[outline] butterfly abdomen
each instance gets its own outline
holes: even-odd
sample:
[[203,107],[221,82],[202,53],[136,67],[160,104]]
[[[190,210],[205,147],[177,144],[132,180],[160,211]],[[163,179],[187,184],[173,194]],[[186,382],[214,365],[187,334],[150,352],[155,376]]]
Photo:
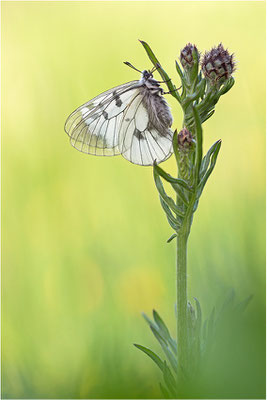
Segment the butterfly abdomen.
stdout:
[[162,136],[169,134],[169,129],[173,123],[173,119],[171,114],[170,109],[164,97],[159,94],[151,94],[150,90],[146,90],[146,93],[143,98],[143,102],[144,106],[147,110],[149,115],[149,121],[150,125],[157,129]]
[[160,121],[167,127],[171,127],[173,120],[170,110],[170,108],[167,103],[164,97],[163,97],[159,95],[154,97],[155,106],[156,110],[156,113]]

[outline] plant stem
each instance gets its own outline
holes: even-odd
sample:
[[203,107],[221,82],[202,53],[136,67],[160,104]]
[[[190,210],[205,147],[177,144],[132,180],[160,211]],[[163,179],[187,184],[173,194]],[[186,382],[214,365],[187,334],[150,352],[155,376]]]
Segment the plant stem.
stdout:
[[188,236],[184,230],[180,230],[177,233],[177,343],[178,365],[178,378],[178,383],[181,377],[181,371],[185,371],[187,362],[188,347],[187,338],[187,242]]
[[[184,219],[183,224],[177,232],[177,338],[178,370],[177,382],[181,381],[187,374],[188,367],[190,360],[188,359],[189,355],[188,343],[187,310],[187,243],[192,222],[193,209],[196,199],[196,187],[191,196],[190,200]],[[177,196],[177,204],[179,204],[179,200]]]

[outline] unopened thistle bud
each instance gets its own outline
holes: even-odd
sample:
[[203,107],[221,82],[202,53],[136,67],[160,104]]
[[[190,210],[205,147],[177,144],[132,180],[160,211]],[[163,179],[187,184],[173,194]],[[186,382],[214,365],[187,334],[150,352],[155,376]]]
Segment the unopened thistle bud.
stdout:
[[191,133],[187,128],[183,128],[178,134],[177,136],[178,148],[179,159],[178,160],[178,166],[180,177],[188,181],[191,181],[192,176],[193,154],[194,156],[193,145],[195,141]]
[[193,137],[191,133],[188,129],[184,128],[178,133],[178,145],[181,150],[189,150],[192,146],[192,144],[194,141]]
[[235,63],[233,59],[233,53],[231,56],[228,51],[224,49],[223,45],[221,43],[216,47],[205,53],[201,65],[202,71],[207,80],[214,86],[219,86],[224,83],[227,79],[231,77],[232,74],[235,70]]
[[191,69],[195,64],[199,62],[199,53],[195,45],[193,45],[190,43],[189,43],[181,50],[180,57],[180,61],[184,69]]

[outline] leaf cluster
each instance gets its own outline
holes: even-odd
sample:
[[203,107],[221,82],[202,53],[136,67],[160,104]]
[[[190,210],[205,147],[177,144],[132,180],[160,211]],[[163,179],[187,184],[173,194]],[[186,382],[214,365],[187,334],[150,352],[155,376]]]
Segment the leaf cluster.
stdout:
[[[204,157],[202,157],[202,129],[197,111],[194,107],[194,114],[197,136],[196,148],[194,160],[194,164],[192,168],[194,174],[192,183],[180,178],[175,178],[166,172],[158,165],[154,162],[153,170],[155,183],[159,194],[161,204],[171,228],[177,232],[188,222],[190,228],[192,218],[192,214],[196,211],[200,197],[205,185],[215,166],[221,145],[221,141],[219,140],[214,143]],[[170,184],[176,195],[177,199],[177,203],[165,192],[163,181]],[[173,146],[176,159],[178,164],[180,157],[176,131],[173,137]],[[168,239],[169,243],[176,235],[174,234]]]
[[[187,313],[187,332],[190,352],[189,356],[190,364],[190,376],[183,376],[192,381],[201,368],[203,368],[207,354],[211,353],[215,344],[217,332],[226,324],[233,319],[240,317],[250,302],[253,296],[249,296],[240,302],[236,302],[236,296],[233,289],[228,294],[223,304],[216,312],[215,306],[207,318],[203,321],[203,314],[200,303],[197,298],[194,298],[195,306],[188,302]],[[161,370],[164,382],[159,384],[164,398],[176,398],[182,390],[182,386],[184,382],[181,376],[181,381],[177,382],[177,373],[179,364],[177,356],[177,342],[171,335],[167,326],[156,310],[153,310],[153,321],[143,312],[143,317],[149,326],[154,336],[160,345],[163,352],[165,354],[166,360],[147,347],[138,344],[134,344],[137,348],[148,356],[157,366]]]
[[[146,42],[142,41],[141,42],[149,58],[158,71],[162,78],[166,83],[171,94],[178,101],[182,108],[184,115],[184,127],[193,133],[194,141],[193,151],[185,153],[179,146],[177,138],[178,134],[176,130],[173,136],[173,148],[178,168],[178,178],[174,178],[163,170],[160,166],[155,163],[153,169],[155,183],[160,197],[161,204],[171,228],[176,232],[168,240],[169,243],[178,233],[183,227],[189,234],[193,213],[196,211],[200,197],[205,185],[215,166],[221,146],[221,140],[217,140],[211,147],[203,158],[203,138],[202,125],[214,112],[214,108],[220,97],[231,89],[234,83],[234,78],[230,77],[219,89],[210,85],[199,69],[199,56],[196,47],[192,54],[194,62],[191,69],[185,68],[183,71],[176,60],[176,69],[180,78],[182,91],[180,94],[150,47]],[[165,191],[163,182],[170,184],[176,196],[176,203]]]

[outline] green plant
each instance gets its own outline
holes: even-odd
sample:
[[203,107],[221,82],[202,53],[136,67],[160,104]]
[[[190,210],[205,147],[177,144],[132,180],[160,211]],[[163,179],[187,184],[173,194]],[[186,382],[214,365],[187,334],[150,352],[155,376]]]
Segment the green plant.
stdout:
[[[182,109],[184,115],[182,128],[180,132],[175,131],[173,138],[173,149],[175,156],[178,170],[177,177],[170,176],[155,162],[153,168],[154,178],[161,204],[170,226],[174,231],[167,242],[171,241],[176,237],[177,247],[177,341],[172,338],[167,327],[157,312],[153,311],[153,322],[146,314],[144,317],[162,348],[168,361],[164,361],[151,350],[143,346],[135,344],[136,347],[148,355],[157,365],[163,373],[164,382],[161,387],[164,396],[168,398],[177,397],[182,392],[181,387],[186,386],[188,381],[194,377],[198,372],[208,343],[211,339],[214,330],[215,316],[214,310],[203,325],[201,307],[199,301],[195,298],[195,306],[189,303],[187,297],[187,245],[194,214],[197,209],[202,192],[215,166],[221,146],[221,140],[217,140],[203,157],[203,139],[202,124],[214,114],[216,105],[222,95],[226,94],[234,86],[234,79],[232,75],[235,69],[233,56],[220,45],[205,53],[200,63],[200,55],[196,47],[190,44],[186,45],[180,55],[181,67],[176,60],[176,69],[181,81],[181,94],[177,89],[148,44],[142,41],[141,42],[149,58],[167,85],[170,93],[178,102]],[[166,193],[164,185],[171,185],[176,201]]]

